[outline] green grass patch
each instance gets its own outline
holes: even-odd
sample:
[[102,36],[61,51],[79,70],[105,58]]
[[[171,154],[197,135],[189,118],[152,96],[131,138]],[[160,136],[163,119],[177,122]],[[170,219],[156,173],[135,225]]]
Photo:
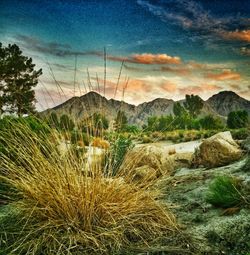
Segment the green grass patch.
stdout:
[[245,203],[245,199],[242,193],[243,188],[240,180],[234,177],[228,176],[217,176],[211,183],[209,187],[209,189],[206,195],[206,201],[216,207],[225,208],[238,207]]

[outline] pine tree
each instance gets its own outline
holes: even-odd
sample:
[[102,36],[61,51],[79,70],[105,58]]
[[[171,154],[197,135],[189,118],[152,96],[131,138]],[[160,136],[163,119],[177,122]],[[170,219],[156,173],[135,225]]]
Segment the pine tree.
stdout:
[[173,112],[175,116],[180,117],[187,114],[186,110],[185,109],[180,103],[181,102],[175,102],[173,108]]
[[189,113],[192,118],[196,118],[200,113],[202,108],[203,108],[204,103],[202,99],[199,96],[195,95],[191,94],[193,95],[186,95],[186,99],[184,103],[184,106],[185,108]]
[[22,55],[22,52],[16,44],[10,45],[9,43],[8,47],[2,48],[2,45],[0,45],[1,50],[0,63],[0,94],[1,92],[0,108],[2,102],[2,107],[5,106],[6,110],[11,113],[17,113],[18,116],[25,114],[33,113],[35,110],[35,93],[33,88],[37,85],[38,81],[38,77],[42,74],[42,69],[37,70],[39,71],[34,70],[35,64],[32,63],[32,59]]

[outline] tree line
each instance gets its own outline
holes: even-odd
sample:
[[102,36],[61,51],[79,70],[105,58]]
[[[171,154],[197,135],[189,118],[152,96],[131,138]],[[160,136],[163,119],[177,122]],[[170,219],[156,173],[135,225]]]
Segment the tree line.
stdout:
[[196,129],[218,130],[227,127],[231,129],[243,128],[249,126],[249,117],[247,111],[243,110],[233,111],[228,114],[226,121],[219,117],[211,114],[201,117],[199,116],[204,105],[204,103],[200,97],[196,95],[186,95],[185,101],[182,104],[179,102],[174,103],[173,110],[173,115],[159,116],[152,116],[148,118],[147,125],[144,126],[144,129],[151,131],[167,131],[181,129],[187,130]]

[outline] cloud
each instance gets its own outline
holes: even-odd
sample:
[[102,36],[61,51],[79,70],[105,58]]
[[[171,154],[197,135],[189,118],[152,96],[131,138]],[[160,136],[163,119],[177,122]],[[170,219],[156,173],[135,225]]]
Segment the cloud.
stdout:
[[[34,37],[23,35],[18,35],[15,37],[19,42],[19,43],[23,48],[44,54],[59,57],[76,56],[74,55],[83,56],[89,56],[104,57],[104,53],[99,51],[77,51],[72,49],[70,45],[66,44],[63,44],[55,42],[45,42],[44,40]],[[107,59],[113,61],[119,62],[123,62],[148,65],[153,64],[181,64],[181,59],[177,56],[172,56],[165,54],[158,54],[144,53],[142,54],[135,54],[128,56],[123,57],[121,56],[117,56],[107,55]],[[61,65],[60,68],[64,68]]]
[[145,70],[146,69],[132,66],[125,64],[123,66],[126,70],[133,71],[140,71],[144,72]]
[[179,91],[180,93],[185,95],[186,94],[194,94],[198,95],[205,94],[209,92],[211,92],[218,91],[222,89],[220,86],[212,84],[202,84],[199,86],[191,86],[180,88]]
[[142,54],[136,54],[131,57],[132,61],[134,61],[134,63],[147,64],[179,64],[181,63],[181,59],[180,58],[175,56],[175,57],[170,56],[166,54],[155,54],[146,53]]
[[168,81],[166,81],[162,83],[161,86],[162,89],[167,92],[172,93],[177,91],[177,86],[174,82]]
[[223,88],[219,86],[214,84],[202,84],[201,87],[203,91],[213,91],[222,89]]
[[145,80],[139,79],[134,79],[130,80],[128,84],[127,91],[136,92],[140,91],[145,92],[150,92],[154,89],[153,88],[152,84],[147,83]]
[[200,86],[188,86],[190,87],[179,88],[179,92],[184,95],[189,94],[199,94],[204,91],[203,90]]
[[203,30],[207,30],[218,29],[222,27],[225,20],[212,17],[210,13],[203,8],[200,4],[194,1],[180,0],[156,1],[137,0],[137,4],[141,6],[146,9],[154,15],[160,18],[163,22],[167,22],[171,21],[171,22],[181,26],[186,29]]
[[226,39],[230,40],[234,40],[246,42],[250,42],[250,30],[243,30],[241,31],[238,30],[234,31],[222,32],[222,36]]
[[240,52],[241,54],[246,56],[250,56],[250,45],[248,45],[240,48]]
[[157,72],[164,73],[173,74],[179,77],[190,77],[199,75],[203,73],[210,72],[215,72],[219,70],[223,70],[235,67],[233,63],[229,63],[231,62],[216,64],[218,63],[202,63],[198,62],[191,60],[193,61],[185,62],[175,66],[167,65],[157,67],[145,68],[130,66],[124,64],[124,67],[126,70],[138,72]]
[[216,16],[212,14],[211,10],[206,10],[201,3],[201,1],[187,0],[170,0],[166,1],[156,0],[137,0],[137,4],[147,10],[153,15],[157,17],[167,24],[171,23],[184,29],[192,32],[192,36],[187,37],[188,40],[199,40],[199,42],[203,42],[206,47],[221,49],[216,46],[224,44],[225,49],[229,50],[229,44],[225,45],[225,40],[231,40],[241,42],[250,42],[250,32],[249,28],[250,24],[250,19],[242,17],[237,13],[226,16],[224,15]]
[[[164,66],[160,68],[160,71],[165,72],[172,73],[176,74],[180,76],[186,76],[190,74],[190,70],[189,68],[184,66],[185,67],[180,67],[176,68],[168,66]],[[154,69],[157,71],[159,70]]]
[[239,91],[241,89],[240,85],[236,84],[230,84],[230,87],[235,90]]
[[181,58],[177,56],[170,56],[166,54],[158,54],[145,53],[141,54],[134,54],[130,56],[126,57],[114,56],[107,56],[107,59],[114,61],[122,62],[123,61],[128,63],[143,64],[147,65],[158,64],[181,64]]
[[227,70],[224,70],[220,73],[209,73],[205,74],[205,78],[214,80],[218,81],[235,80],[239,80],[241,79],[241,75],[239,73],[231,71],[226,69]]
[[81,56],[88,55],[95,55],[99,57],[100,53],[96,51],[76,51],[72,49],[70,45],[66,44],[63,44],[55,42],[46,42],[38,38],[24,35],[17,35],[15,38],[19,41],[20,45],[26,49],[38,52],[44,54],[60,57],[64,57],[78,55],[83,55]]

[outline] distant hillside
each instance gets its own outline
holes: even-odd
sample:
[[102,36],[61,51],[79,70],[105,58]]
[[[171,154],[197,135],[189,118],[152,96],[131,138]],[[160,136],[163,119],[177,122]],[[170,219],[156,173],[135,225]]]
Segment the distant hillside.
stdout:
[[[76,120],[88,117],[94,113],[99,112],[107,116],[110,121],[115,118],[119,110],[123,110],[126,114],[130,123],[141,125],[146,122],[148,117],[154,115],[159,116],[172,114],[175,101],[163,98],[158,98],[149,102],[142,103],[137,106],[122,101],[111,99],[109,100],[95,92],[90,92],[80,97],[74,97],[55,107],[42,112],[42,114],[48,114],[53,111],[60,115],[65,113],[70,115]],[[246,109],[250,114],[250,102],[247,100],[242,98],[233,92],[229,91],[223,91],[213,96],[206,101],[204,101],[204,106],[202,110],[201,115],[211,114],[225,116],[231,111],[241,109]],[[179,102],[183,103],[183,100]]]
[[231,91],[224,91],[214,95],[207,100],[207,102],[211,107],[214,111],[223,116],[226,116],[232,111],[245,109],[250,115],[250,101],[247,100],[241,97],[235,93]]

